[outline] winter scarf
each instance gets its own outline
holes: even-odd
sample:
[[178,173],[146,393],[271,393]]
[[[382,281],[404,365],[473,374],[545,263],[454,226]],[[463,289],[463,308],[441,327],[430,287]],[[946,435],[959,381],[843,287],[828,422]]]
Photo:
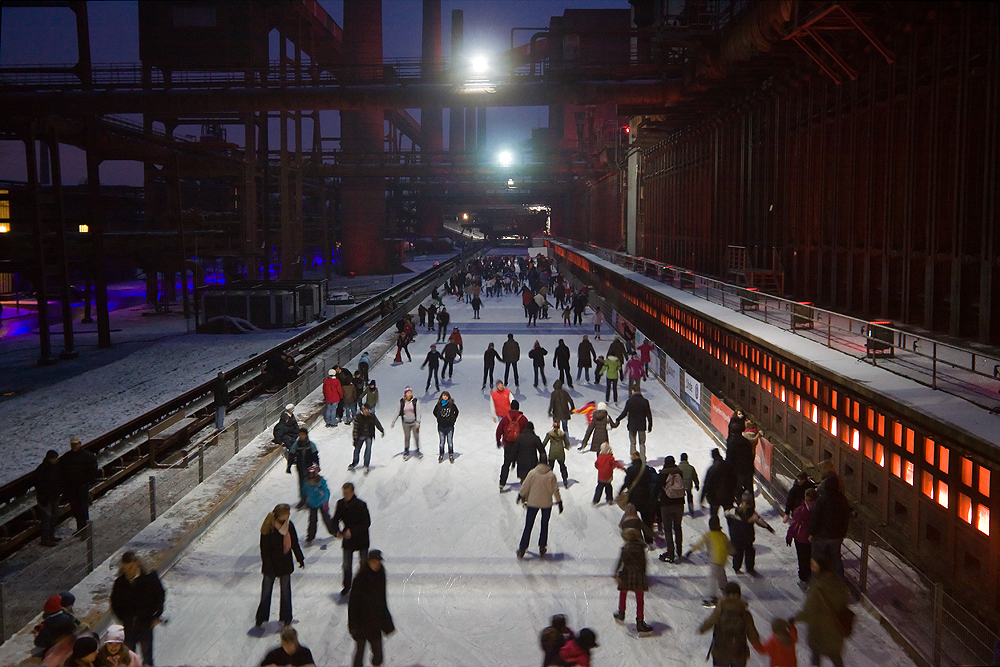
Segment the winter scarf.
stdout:
[[283,537],[283,553],[287,554],[291,549],[291,537],[289,530],[290,521],[286,521],[282,524],[279,525],[276,520],[274,526]]

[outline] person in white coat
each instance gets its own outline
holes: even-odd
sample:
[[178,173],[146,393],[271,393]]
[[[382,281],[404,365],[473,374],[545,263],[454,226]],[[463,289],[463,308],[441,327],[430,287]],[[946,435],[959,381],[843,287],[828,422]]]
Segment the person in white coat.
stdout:
[[561,514],[563,510],[563,504],[560,496],[557,479],[552,469],[545,462],[541,462],[528,473],[521,485],[518,497],[518,502],[523,502],[526,506],[527,511],[525,524],[517,554],[518,559],[522,559],[528,546],[536,517],[540,511],[542,515],[539,542],[539,555],[544,558],[547,550],[548,525],[554,498]]

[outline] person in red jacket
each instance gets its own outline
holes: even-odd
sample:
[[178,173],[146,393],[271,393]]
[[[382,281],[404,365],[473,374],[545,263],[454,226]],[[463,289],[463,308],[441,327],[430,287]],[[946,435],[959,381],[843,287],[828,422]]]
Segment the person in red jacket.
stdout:
[[527,418],[519,411],[519,403],[516,399],[510,402],[510,411],[500,421],[496,430],[496,444],[498,448],[503,447],[504,453],[504,460],[502,465],[499,483],[500,492],[504,492],[510,469],[516,465],[517,459],[517,452],[516,439],[524,430],[528,422]]
[[647,337],[644,342],[640,345],[637,348],[640,360],[643,365],[644,374],[644,378],[648,380],[649,372],[649,366],[651,359],[651,353],[655,348],[655,346]]
[[771,667],[797,667],[796,649],[797,637],[797,630],[794,624],[780,618],[775,618],[772,622],[772,636],[766,643],[752,642],[753,647],[758,653],[769,657]]
[[591,663],[590,656],[591,650],[599,646],[596,639],[596,634],[589,628],[583,628],[575,639],[571,639],[565,643],[559,653],[559,657],[568,665],[579,667],[590,667]]
[[340,367],[336,366],[328,371],[328,376],[323,383],[323,392],[326,405],[324,415],[325,423],[326,427],[333,427],[337,426],[337,411],[338,405],[343,397],[343,389],[340,381],[337,377]]
[[507,416],[511,408],[513,398],[510,390],[505,387],[503,382],[498,380],[496,383],[496,387],[491,393],[491,401],[494,414],[493,421],[497,422]]
[[613,503],[613,492],[612,487],[613,473],[616,468],[625,471],[625,466],[615,459],[609,443],[601,443],[600,452],[595,463],[598,473],[598,481],[593,500],[595,507],[599,502],[602,491],[606,494],[607,504]]

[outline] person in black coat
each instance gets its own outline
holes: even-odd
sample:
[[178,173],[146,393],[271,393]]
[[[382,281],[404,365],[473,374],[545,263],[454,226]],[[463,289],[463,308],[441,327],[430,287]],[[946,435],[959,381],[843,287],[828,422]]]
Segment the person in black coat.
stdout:
[[705,474],[702,484],[700,503],[702,503],[707,499],[709,503],[711,516],[718,516],[718,508],[728,509],[734,505],[736,490],[736,478],[731,465],[723,459],[718,449],[712,449],[713,463]]
[[453,376],[455,359],[461,354],[457,342],[449,341],[445,345],[442,357],[444,362],[441,371],[441,380],[445,379],[445,374],[450,380]]
[[224,426],[224,420],[227,409],[230,403],[228,388],[224,373],[220,371],[216,379],[213,383],[213,393],[214,405],[216,412],[216,429],[221,431]]
[[64,487],[64,493],[70,504],[76,523],[77,532],[82,530],[89,522],[90,487],[97,478],[99,470],[98,461],[96,455],[82,448],[80,437],[73,436],[70,440],[70,451],[63,454],[59,461]]
[[293,619],[290,576],[294,570],[293,555],[300,568],[305,568],[304,557],[298,542],[296,529],[290,519],[290,507],[286,504],[278,504],[266,517],[261,527],[260,550],[263,577],[260,602],[256,614],[255,626],[260,627],[269,619],[274,580],[278,578],[280,586],[280,597],[279,620],[287,627]]
[[261,662],[261,667],[304,667],[315,664],[311,651],[306,647],[299,644],[297,631],[291,627],[286,627],[281,634],[281,645],[270,651]]
[[395,629],[392,617],[388,609],[386,595],[386,573],[382,564],[383,559],[380,550],[372,550],[361,563],[355,583],[355,594],[351,595],[348,607],[348,630],[356,645],[353,667],[362,667],[365,644],[370,645],[371,655],[371,664],[377,667],[383,663],[382,634],[390,635]]
[[527,356],[533,361],[534,375],[534,387],[538,388],[538,380],[540,372],[543,385],[547,387],[547,380],[545,376],[545,357],[548,351],[540,345],[539,341],[536,340],[532,349]]
[[623,410],[614,423],[616,428],[627,416],[627,428],[629,435],[631,453],[638,452],[641,459],[646,462],[646,449],[645,445],[647,432],[651,432],[652,426],[652,415],[649,401],[642,394],[638,387],[631,387],[630,396],[626,402]]
[[553,364],[559,371],[559,379],[561,380],[571,388],[573,388],[573,381],[570,366],[570,361],[571,353],[569,348],[565,343],[563,339],[560,339],[556,349],[553,354]]
[[441,342],[445,341],[447,337],[447,331],[450,320],[450,314],[443,305],[439,310],[436,317],[438,324],[437,340]]
[[535,432],[533,423],[529,421],[522,432],[515,441],[517,469],[517,476],[522,482],[529,472],[537,466],[539,461],[546,462],[546,455],[541,440]]
[[625,490],[629,490],[629,503],[635,506],[644,524],[652,531],[654,519],[654,499],[652,489],[656,475],[655,471],[642,460],[637,452],[633,452],[630,465],[626,470],[625,478],[619,493]]
[[844,572],[841,554],[841,545],[846,536],[853,511],[849,501],[840,488],[840,480],[835,474],[823,480],[820,486],[819,495],[810,515],[809,536],[812,543],[812,556],[814,560],[825,558],[830,561],[835,571],[842,577]]
[[520,346],[515,340],[513,334],[509,333],[505,342],[502,348],[502,359],[505,364],[504,386],[509,386],[509,378],[512,367],[513,368],[515,383],[515,387],[519,387],[519,377],[517,364],[520,358]]
[[793,484],[788,493],[784,510],[784,516],[789,521],[796,508],[802,505],[805,499],[805,493],[810,489],[816,488],[816,485],[805,470],[799,472]]
[[427,367],[428,371],[428,375],[425,388],[425,392],[429,392],[430,383],[433,378],[436,390],[440,389],[439,377],[438,373],[439,369],[439,365],[442,357],[440,352],[438,352],[436,344],[431,344],[430,349],[421,368]]
[[730,424],[726,445],[726,461],[730,463],[736,478],[737,488],[735,493],[739,494],[746,490],[753,491],[753,484],[755,445],[744,437],[737,421],[733,420]]
[[308,430],[304,427],[299,427],[298,437],[293,443],[290,453],[290,460],[295,463],[299,485],[299,494],[300,500],[297,508],[301,510],[305,505],[304,485],[310,466],[319,464],[318,448],[308,437]]
[[354,494],[354,484],[347,482],[342,487],[343,498],[337,501],[332,521],[338,538],[342,538],[343,560],[343,585],[340,595],[345,596],[351,592],[352,586],[352,577],[353,555],[355,551],[359,552],[359,560],[362,564],[368,558],[369,538],[369,532],[371,521],[367,504]]
[[578,345],[578,370],[576,379],[580,380],[581,374],[585,372],[585,378],[588,383],[590,382],[590,367],[596,362],[597,356],[596,351],[590,341],[588,336],[584,334],[582,342]]
[[[496,361],[502,361],[502,359],[495,349],[494,343],[490,342],[484,354],[484,372],[482,390],[491,387],[495,384],[494,379],[494,370]],[[486,383],[488,378],[489,384]]]
[[123,554],[118,576],[114,583],[110,598],[111,609],[124,628],[126,646],[134,652],[140,646],[143,665],[153,665],[153,628],[160,623],[165,597],[165,591],[155,571],[146,572],[135,553],[130,551]]
[[287,404],[278,421],[272,431],[273,441],[281,444],[285,447],[286,467],[286,473],[290,473],[293,460],[290,452],[298,435],[299,427],[297,420],[294,414],[294,404]]
[[41,546],[50,547],[54,546],[61,540],[54,535],[56,521],[58,517],[59,501],[60,496],[65,488],[60,466],[58,453],[54,450],[48,450],[43,461],[36,469],[34,475],[34,485],[41,526]]

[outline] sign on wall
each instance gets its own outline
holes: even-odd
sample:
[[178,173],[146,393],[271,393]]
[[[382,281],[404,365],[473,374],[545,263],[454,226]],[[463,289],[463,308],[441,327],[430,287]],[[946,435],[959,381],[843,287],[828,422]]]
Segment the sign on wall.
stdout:
[[733,415],[733,411],[721,400],[713,394],[711,397],[711,422],[713,426],[721,435],[724,441],[728,436],[728,425]]
[[685,399],[692,410],[699,414],[701,410],[701,383],[695,379],[690,374],[685,373],[684,385],[685,393]]
[[766,481],[771,482],[771,466],[772,444],[764,438],[760,437],[757,442],[754,462],[755,468]]
[[669,355],[664,354],[661,358],[662,370],[662,376],[667,387],[677,398],[681,398],[680,367]]

